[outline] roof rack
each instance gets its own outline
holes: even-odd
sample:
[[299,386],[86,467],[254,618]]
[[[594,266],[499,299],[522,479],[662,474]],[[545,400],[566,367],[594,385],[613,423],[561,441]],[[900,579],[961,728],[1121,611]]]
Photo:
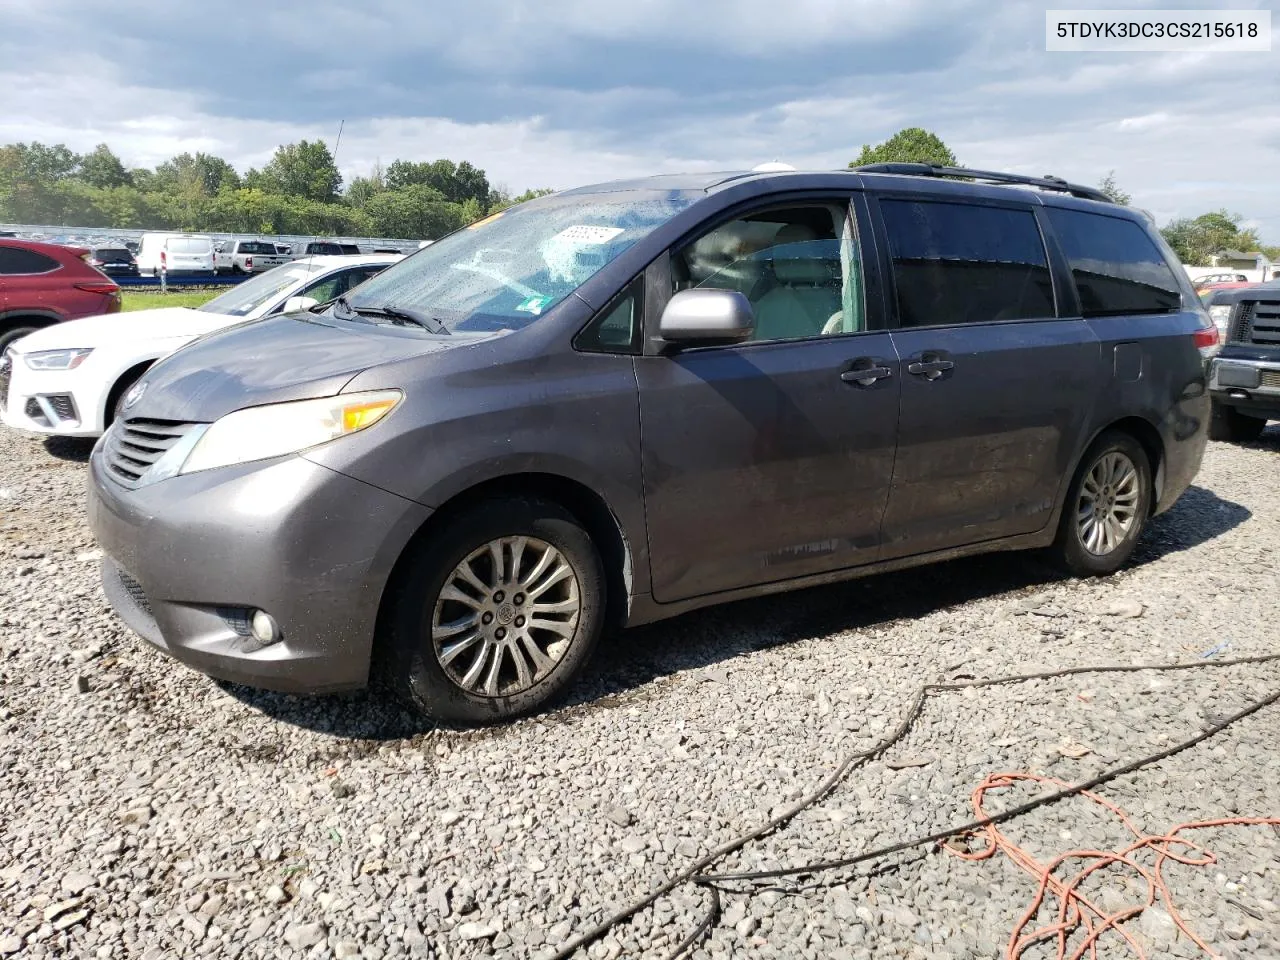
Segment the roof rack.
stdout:
[[1056,176],[1035,177],[957,167],[942,166],[922,163],[892,162],[865,165],[854,168],[856,172],[946,178],[964,178],[999,184],[1012,184],[1030,186],[1045,190],[1064,193],[1080,198],[1110,203],[1114,201],[1097,188],[1070,183]]

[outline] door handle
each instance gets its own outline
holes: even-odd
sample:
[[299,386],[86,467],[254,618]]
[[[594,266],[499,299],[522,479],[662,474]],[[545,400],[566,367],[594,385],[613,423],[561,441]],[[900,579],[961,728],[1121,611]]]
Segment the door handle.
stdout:
[[865,387],[869,387],[881,379],[892,377],[892,369],[887,366],[880,365],[872,358],[860,358],[854,361],[854,366],[842,372],[841,377],[842,381]]
[[952,370],[955,365],[953,361],[942,359],[931,359],[927,360],[909,362],[908,369],[909,374],[920,376],[927,380],[935,380],[941,377],[944,371]]

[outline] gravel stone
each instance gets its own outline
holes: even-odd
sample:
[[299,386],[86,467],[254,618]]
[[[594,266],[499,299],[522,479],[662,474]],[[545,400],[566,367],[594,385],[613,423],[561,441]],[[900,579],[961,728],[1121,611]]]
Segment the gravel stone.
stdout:
[[[987,677],[1062,667],[1179,661],[1200,664],[1275,652],[1275,599],[1280,593],[1280,427],[1253,445],[1210,444],[1196,485],[1149,529],[1130,566],[1111,579],[1063,580],[1031,553],[980,557],[711,609],[608,637],[569,704],[493,730],[444,730],[416,720],[380,694],[296,698],[216,683],[158,653],[120,624],[102,595],[83,510],[86,446],[0,432],[0,561],[0,810],[21,812],[0,820],[0,955],[30,957],[402,960],[524,960],[549,954],[702,855],[796,804],[850,752],[868,748],[896,726],[919,684],[930,678]],[[931,695],[911,732],[881,761],[855,768],[824,800],[715,866],[715,872],[756,870],[833,859],[973,819],[969,793],[991,772],[1027,770],[1077,782],[1187,738],[1280,686],[1280,663],[1164,673],[1096,674]],[[690,954],[696,960],[939,959],[998,956],[1034,893],[1034,883],[999,856],[969,863],[932,848],[754,893],[725,895],[724,916]],[[1280,812],[1280,708],[1266,708],[1200,745],[1099,789],[1153,834],[1185,821]],[[1177,908],[1223,958],[1273,958],[1280,943],[1280,834],[1262,827],[1196,831],[1217,860],[1209,868],[1167,865]],[[708,892],[686,884],[577,957],[665,958],[706,915]],[[1002,829],[1043,862],[1072,849],[1122,847],[1131,839],[1119,824],[1078,798],[1022,816]],[[1154,956],[1185,960],[1198,955],[1159,905],[1128,924]],[[1113,912],[1143,900],[1145,887],[1109,868],[1099,903]],[[990,804],[998,810],[1031,796],[1011,789]]]
[[292,924],[286,927],[283,936],[284,941],[296,949],[305,950],[321,942],[325,937],[325,927],[318,923],[305,923],[303,924]]

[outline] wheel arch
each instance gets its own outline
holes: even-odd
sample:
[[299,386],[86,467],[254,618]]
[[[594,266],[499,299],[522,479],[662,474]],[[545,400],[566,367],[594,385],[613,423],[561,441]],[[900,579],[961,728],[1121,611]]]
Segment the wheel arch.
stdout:
[[110,388],[106,394],[102,410],[102,422],[104,432],[113,419],[115,406],[120,396],[128,386],[142,376],[159,359],[153,357],[136,362],[127,368],[114,379]]
[[50,311],[21,309],[7,312],[0,312],[0,332],[3,332],[25,326],[41,329],[63,321],[63,317]]
[[[399,553],[385,584],[379,603],[377,637],[385,635],[385,622],[402,579],[407,575],[410,560],[417,552],[421,543],[454,518],[489,500],[509,498],[530,498],[548,501],[568,511],[586,530],[599,552],[605,571],[607,597],[606,626],[615,627],[625,622],[629,613],[634,579],[634,552],[614,511],[600,494],[584,483],[561,474],[531,471],[501,475],[476,483],[456,493],[436,508],[409,539]],[[375,657],[381,643],[375,642]]]
[[1103,434],[1109,431],[1118,431],[1130,435],[1141,445],[1149,460],[1152,488],[1150,492],[1153,511],[1160,501],[1164,487],[1165,445],[1159,430],[1151,421],[1139,415],[1130,415],[1106,423],[1094,432],[1083,446],[1067,479],[1066,487],[1070,488],[1070,481],[1080,469],[1086,454]]

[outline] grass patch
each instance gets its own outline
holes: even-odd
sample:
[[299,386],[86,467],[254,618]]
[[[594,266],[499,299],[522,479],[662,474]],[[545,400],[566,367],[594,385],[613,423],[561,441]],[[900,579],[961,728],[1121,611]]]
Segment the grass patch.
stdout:
[[209,290],[191,290],[164,294],[150,291],[132,291],[125,289],[122,293],[122,311],[126,312],[164,307],[198,307],[224,291],[219,289]]

